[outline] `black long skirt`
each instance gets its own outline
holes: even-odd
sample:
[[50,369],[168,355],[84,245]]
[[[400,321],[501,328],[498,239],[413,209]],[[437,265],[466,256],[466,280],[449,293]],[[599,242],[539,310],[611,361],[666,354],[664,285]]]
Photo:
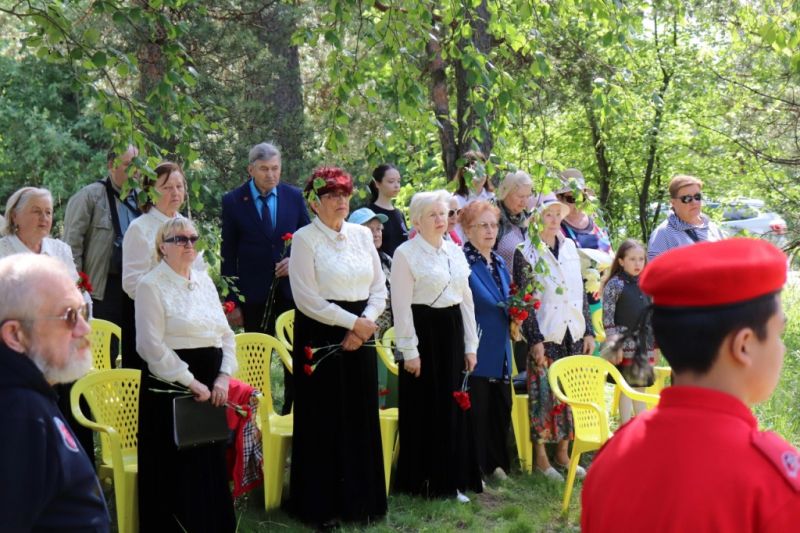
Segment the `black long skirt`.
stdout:
[[457,490],[482,492],[482,484],[472,431],[472,410],[462,411],[453,398],[453,392],[460,390],[464,378],[465,362],[464,328],[459,306],[438,309],[422,305],[412,305],[412,311],[421,362],[421,372],[418,378],[405,371],[402,362],[399,374],[399,440],[400,452],[395,485],[398,491],[430,497],[454,497]]
[[[304,349],[340,344],[347,332],[344,328],[322,324],[297,310],[295,315],[293,353],[294,382],[295,386],[294,423],[290,483],[289,511],[302,521],[317,524],[338,520],[364,522],[383,516],[387,510],[378,409],[377,372],[377,355],[373,347],[363,347],[353,352],[337,351],[322,361],[309,376],[303,369],[308,362]],[[366,301],[356,302],[333,302],[350,312],[360,316],[366,306]],[[315,353],[315,361],[329,350],[325,349]]]
[[[153,392],[152,389],[168,390],[172,388],[169,384],[156,380],[145,370],[142,377],[139,407],[138,479],[140,532],[233,532],[236,528],[235,514],[229,485],[225,459],[226,443],[206,445],[179,451],[174,443],[172,402],[175,394]],[[222,354],[219,348],[199,348],[195,349],[175,350],[179,357],[187,363],[195,378],[211,389],[220,369]]]
[[481,473],[485,476],[490,476],[498,467],[508,473],[510,466],[510,456],[508,444],[508,440],[511,427],[511,384],[506,380],[472,375],[469,380],[475,444]]

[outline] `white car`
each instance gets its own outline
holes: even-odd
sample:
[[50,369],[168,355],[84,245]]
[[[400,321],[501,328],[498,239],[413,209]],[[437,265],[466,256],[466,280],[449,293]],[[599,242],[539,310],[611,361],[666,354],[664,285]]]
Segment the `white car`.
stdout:
[[787,241],[787,224],[781,215],[764,210],[764,201],[757,199],[737,199],[732,201],[718,202],[708,202],[704,204],[704,210],[712,219],[717,220],[721,228],[731,235],[747,235],[767,239],[779,246],[785,245]]

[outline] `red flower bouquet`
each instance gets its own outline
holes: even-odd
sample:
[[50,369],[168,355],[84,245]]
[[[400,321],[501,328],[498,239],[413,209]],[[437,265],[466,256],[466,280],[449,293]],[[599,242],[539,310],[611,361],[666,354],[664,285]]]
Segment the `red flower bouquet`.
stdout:
[[470,372],[465,372],[465,374],[460,390],[456,391],[452,393],[454,399],[459,407],[464,411],[471,409],[471,402],[467,384]]

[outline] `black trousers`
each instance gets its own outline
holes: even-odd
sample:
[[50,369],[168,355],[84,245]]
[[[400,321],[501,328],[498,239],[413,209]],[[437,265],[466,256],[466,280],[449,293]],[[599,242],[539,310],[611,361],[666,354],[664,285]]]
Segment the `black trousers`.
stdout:
[[[266,307],[266,303],[249,303],[243,302],[240,307],[243,315],[244,329],[247,332],[254,332],[265,333],[275,336],[275,323],[278,316],[284,312],[294,308],[294,304],[292,300],[284,296],[279,289],[276,293],[275,304],[265,331],[261,326]],[[288,369],[282,365],[284,373],[284,400],[281,414],[285,415],[290,413],[294,399],[294,382]]]

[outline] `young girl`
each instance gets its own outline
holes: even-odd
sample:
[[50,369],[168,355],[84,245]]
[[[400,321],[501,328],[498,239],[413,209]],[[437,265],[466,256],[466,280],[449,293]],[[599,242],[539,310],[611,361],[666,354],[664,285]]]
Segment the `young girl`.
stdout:
[[[629,238],[619,248],[604,283],[602,300],[603,304],[603,322],[607,338],[611,339],[614,335],[620,335],[626,331],[634,331],[638,327],[640,318],[649,304],[649,300],[640,290],[638,284],[639,276],[646,263],[646,253],[643,243]],[[612,360],[625,376],[635,363],[636,340],[631,337],[623,341],[621,353],[617,352]],[[634,402],[625,395],[620,395],[619,410],[622,424],[626,422],[632,417],[632,409],[637,415],[645,409],[644,402]],[[641,340],[646,348],[647,364],[654,367],[656,358],[655,343],[649,320],[644,328],[645,338]],[[633,387],[643,392],[643,387]],[[631,385],[641,385],[636,382]]]
[[371,195],[371,200],[368,206],[374,213],[385,215],[388,219],[383,228],[383,241],[379,250],[392,257],[396,248],[408,239],[408,229],[403,214],[393,206],[392,201],[399,193],[401,184],[401,177],[398,170],[392,164],[381,164],[373,170],[373,178],[369,183]]

